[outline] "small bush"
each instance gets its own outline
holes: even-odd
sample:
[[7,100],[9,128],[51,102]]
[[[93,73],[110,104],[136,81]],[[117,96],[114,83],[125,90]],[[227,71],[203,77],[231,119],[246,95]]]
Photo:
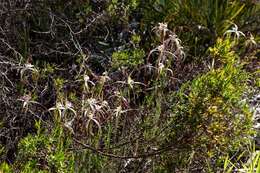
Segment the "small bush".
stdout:
[[233,41],[227,40],[218,39],[215,47],[210,48],[212,58],[223,61],[221,67],[212,67],[210,71],[198,77],[184,85],[183,86],[178,94],[175,98],[179,100],[177,104],[173,104],[173,108],[172,131],[169,136],[169,140],[173,142],[183,137],[184,134],[188,135],[182,140],[188,140],[189,142],[184,149],[188,154],[180,157],[187,159],[184,165],[195,164],[205,164],[204,169],[208,163],[214,169],[218,167],[217,163],[221,162],[227,153],[234,153],[241,149],[246,141],[253,135],[252,124],[252,116],[247,105],[241,101],[242,96],[246,88],[246,82],[248,78],[248,74],[242,69],[241,65],[239,65],[236,54],[231,50]]

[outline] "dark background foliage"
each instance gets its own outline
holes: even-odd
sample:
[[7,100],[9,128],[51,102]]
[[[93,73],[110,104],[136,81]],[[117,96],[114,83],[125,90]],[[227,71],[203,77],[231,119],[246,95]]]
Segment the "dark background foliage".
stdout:
[[[7,172],[113,172],[195,172],[223,171],[223,164],[226,156],[236,159],[245,149],[248,141],[254,134],[252,127],[252,115],[246,102],[240,101],[253,90],[259,87],[259,29],[260,16],[259,3],[251,0],[242,1],[214,0],[99,0],[58,0],[54,1],[48,0],[10,0],[0,2],[0,75],[1,79],[0,96],[0,157],[1,169]],[[242,159],[249,158],[245,155]]]

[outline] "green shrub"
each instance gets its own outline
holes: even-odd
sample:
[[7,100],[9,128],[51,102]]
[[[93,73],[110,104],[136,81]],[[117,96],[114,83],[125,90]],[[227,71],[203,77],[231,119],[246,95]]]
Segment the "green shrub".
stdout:
[[[190,144],[185,144],[186,148],[177,155],[182,155],[183,159],[187,159],[185,163],[186,165],[195,163],[204,164],[204,169],[208,163],[213,169],[218,168],[218,164],[225,155],[227,153],[234,153],[243,147],[243,144],[253,135],[252,126],[252,116],[246,103],[241,102],[243,93],[245,92],[248,75],[239,64],[236,54],[232,50],[232,42],[227,39],[227,40],[218,39],[215,47],[211,48],[210,50],[212,58],[222,61],[222,65],[216,68],[212,67],[210,71],[185,84],[175,98],[177,97],[179,101],[177,104],[173,104],[172,127],[168,141],[175,143],[179,139],[188,140]],[[188,154],[185,156],[185,151]]]
[[39,128],[36,135],[29,135],[21,140],[19,144],[19,150],[16,161],[14,165],[15,170],[20,170],[23,172],[64,172],[73,172],[74,168],[73,154],[67,149],[70,145],[70,140],[63,132],[63,128],[56,126],[49,135],[46,131],[41,131]]
[[129,68],[137,67],[139,65],[143,64],[144,60],[145,52],[141,49],[133,49],[135,50],[127,51],[122,51],[114,52],[112,55],[112,64],[113,68],[117,68],[125,66],[126,67],[131,67]]
[[12,173],[13,172],[11,168],[7,163],[3,162],[0,166],[0,172],[3,173]]

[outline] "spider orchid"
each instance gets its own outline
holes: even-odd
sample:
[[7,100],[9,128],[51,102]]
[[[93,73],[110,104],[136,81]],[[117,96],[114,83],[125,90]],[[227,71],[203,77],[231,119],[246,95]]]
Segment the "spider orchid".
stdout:
[[124,109],[120,106],[119,106],[115,108],[113,112],[115,116],[115,126],[116,132],[115,133],[117,136],[117,130],[119,122],[119,119],[121,115],[129,111],[130,111],[130,109],[126,110],[122,110]]
[[145,84],[140,82],[136,82],[129,76],[128,76],[126,81],[117,81],[116,83],[126,84],[127,85],[132,89],[133,89],[135,84],[140,85],[147,86]]
[[[183,52],[183,48],[181,45],[181,41],[177,36],[176,34],[171,31],[167,29],[167,24],[159,23],[159,26],[155,27],[157,36],[159,36],[161,39],[161,45],[158,46],[149,52],[147,59],[147,62],[149,62],[149,59],[151,55],[155,52],[159,52],[159,56],[157,61],[157,65],[159,68],[159,64],[164,62],[167,57],[167,54],[170,55],[175,58],[179,58],[177,56],[185,57],[185,53]],[[163,35],[161,34],[163,31]],[[168,35],[167,40],[166,37]],[[166,31],[167,33],[167,35],[166,36]]]
[[105,113],[104,109],[107,108],[109,108],[109,106],[107,102],[107,101],[98,102],[96,99],[92,98],[88,99],[87,98],[87,103],[84,109],[84,115],[87,115],[86,111],[87,112],[89,112],[89,110],[92,112],[96,113],[97,112],[101,114],[105,114]]
[[159,75],[165,70],[169,72],[170,72],[171,76],[173,76],[173,72],[170,68],[166,68],[164,64],[163,63],[159,63],[158,67],[157,70],[158,68],[158,73]]
[[[95,118],[93,113],[89,113],[88,115],[87,113],[87,117],[90,119],[87,120],[86,127],[87,131],[90,127],[90,123],[93,122],[96,124],[99,130],[99,131],[97,132],[102,133],[101,125],[100,124],[96,118]],[[90,134],[93,135],[94,135],[92,132],[92,130],[90,130]]]
[[167,50],[166,49],[163,43],[162,45],[161,45],[150,51],[150,52],[147,58],[148,59],[148,63],[151,55],[152,54],[155,52],[159,52],[160,54],[158,60],[158,66],[160,62],[161,63],[166,59],[163,59],[163,58],[165,54],[165,53],[170,55],[176,58],[178,57],[173,53]]
[[257,44],[253,35],[250,33],[250,38],[246,40],[245,44],[247,45],[245,46],[252,47],[250,48],[257,46]]
[[30,71],[33,72],[38,73],[38,70],[35,68],[33,67],[35,66],[29,63],[26,63],[26,65],[25,63],[23,67],[21,67],[20,76],[20,78],[23,79],[24,74],[26,71]]
[[152,70],[155,70],[159,73],[157,74],[161,74],[163,70],[169,71],[171,74],[171,76],[173,76],[173,72],[170,68],[166,68],[164,64],[163,63],[159,63],[158,66],[159,67],[154,67],[153,65],[149,63],[150,64],[145,65],[142,67],[141,68],[141,69],[146,68],[147,68],[149,73],[151,73]]
[[[185,57],[185,54],[183,50],[183,46],[181,46],[181,41],[177,36],[176,34],[170,34],[168,39],[165,41],[167,45],[167,42],[169,45],[171,41],[172,42],[174,43],[176,47],[176,51],[175,51],[177,55],[180,55],[181,57]],[[171,49],[173,49],[172,47]]]
[[123,114],[122,108],[123,107],[119,106],[114,110],[115,116],[115,117],[119,117],[122,112]]
[[150,63],[148,63],[148,64],[143,66],[143,67],[140,68],[142,69],[146,69],[147,67],[150,72],[152,69],[158,69],[155,67]]
[[[97,119],[96,120],[95,115],[96,113],[105,114],[105,110],[104,112],[103,108],[108,108],[109,106],[107,102],[106,101],[102,101],[101,103],[96,100],[97,99],[91,98],[89,99],[87,99],[87,104],[85,108],[84,109],[84,117],[88,117],[88,119],[86,125],[86,129],[89,129],[89,126],[91,121],[95,123],[98,126],[99,132],[103,132],[101,130],[101,126]],[[93,134],[92,132],[91,134]]]
[[109,77],[107,72],[105,72],[100,76],[98,76],[98,82],[95,88],[96,88],[96,90],[99,98],[100,97],[101,99],[102,101],[103,95],[103,88],[105,84],[108,80],[111,80],[110,77]]
[[35,101],[33,101],[32,102],[31,97],[32,99],[31,94],[27,94],[29,95],[25,95],[18,99],[16,100],[21,101],[23,102],[23,106],[22,107],[25,112],[27,112],[29,108],[29,104],[36,104],[42,106],[41,104]]
[[84,81],[84,87],[87,92],[89,91],[89,83],[94,86],[95,86],[95,83],[91,81],[88,75],[84,75],[83,77]]
[[152,70],[157,70],[157,68],[152,65],[152,64],[148,62],[148,64],[144,65],[141,67],[140,67],[139,71],[142,71],[140,70],[145,69],[146,73],[151,74],[152,72]]
[[168,30],[167,27],[168,27],[167,23],[159,23],[158,29],[161,31],[167,31]]
[[83,80],[81,79],[75,81],[80,81],[78,82],[84,81],[84,90],[88,92],[89,92],[90,87],[89,83],[90,84],[93,86],[95,86],[95,83],[92,81],[91,81],[89,76],[85,74],[83,76]]
[[103,72],[102,76],[100,76],[100,82],[104,84],[106,82],[109,80],[110,80],[112,79],[108,76],[108,72]]
[[226,31],[224,34],[225,35],[234,33],[235,34],[235,38],[238,39],[239,39],[241,35],[244,37],[245,37],[245,34],[241,31],[238,30],[238,26],[236,24],[232,24],[234,25],[232,28],[232,29]]
[[119,107],[115,107],[117,108],[113,111],[115,115],[116,121],[116,129],[118,125],[118,120],[121,114],[125,113],[127,111],[123,111],[121,106],[117,106]]
[[165,36],[167,31],[169,31],[168,28],[168,27],[167,23],[159,23],[157,27],[156,25],[152,30],[155,30],[156,35],[160,37],[161,37],[161,34],[163,34],[163,38]]
[[129,111],[135,110],[136,109],[132,109],[122,110],[124,109],[120,106],[118,106],[118,108],[117,106],[115,110],[114,108],[113,114],[114,113],[116,118],[120,116],[120,115]]
[[158,71],[160,75],[165,67],[163,63],[159,63],[158,67],[159,65],[158,70]]
[[73,118],[77,116],[77,113],[76,112],[73,108],[73,107],[72,103],[66,100],[65,103],[65,104],[60,103],[62,102],[57,102],[55,107],[50,108],[49,111],[56,110],[58,111],[59,115],[59,117],[65,117],[66,120],[65,112],[66,113],[67,111],[71,111],[73,113],[74,117],[71,119],[75,119]]
[[112,95],[107,99],[110,99],[114,97],[118,98],[120,101],[121,102],[122,102],[125,107],[129,107],[129,101],[123,96],[121,92],[117,91],[115,91],[114,90],[113,95]]
[[170,34],[169,36],[169,40],[174,42],[176,46],[177,49],[183,49],[183,47],[181,45],[181,41],[177,36],[176,34]]
[[87,105],[92,111],[96,111],[98,108],[98,101],[96,99],[92,98],[88,99],[87,100]]
[[156,52],[160,52],[160,53],[164,52],[164,45],[159,45],[159,46],[153,49],[149,52],[148,59],[149,61],[149,57],[150,57],[152,53]]
[[72,126],[75,119],[73,117],[73,119],[64,123],[64,125],[68,130],[69,128],[69,131],[73,134],[75,134],[73,129]]

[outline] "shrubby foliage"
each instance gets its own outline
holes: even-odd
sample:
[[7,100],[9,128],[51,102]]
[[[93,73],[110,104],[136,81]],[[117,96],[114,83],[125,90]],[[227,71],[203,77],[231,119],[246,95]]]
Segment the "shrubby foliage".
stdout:
[[252,113],[245,98],[251,88],[259,87],[258,52],[259,30],[259,3],[252,1],[178,0],[174,1],[166,0],[128,0],[50,1],[22,1],[18,3],[12,0],[7,3],[0,3],[0,36],[0,74],[1,78],[0,103],[0,170],[4,172],[218,172],[233,171],[240,168],[242,164],[231,165],[234,160],[238,163],[245,162],[250,152],[244,152],[254,136]]

